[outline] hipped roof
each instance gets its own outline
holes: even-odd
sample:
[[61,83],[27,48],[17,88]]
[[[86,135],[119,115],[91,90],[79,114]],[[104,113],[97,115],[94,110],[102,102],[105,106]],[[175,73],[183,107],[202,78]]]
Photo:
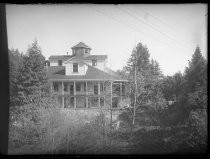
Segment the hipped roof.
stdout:
[[65,75],[65,66],[52,66],[48,67],[48,78],[52,80],[102,80],[107,80],[122,81],[126,81],[126,79],[124,79],[117,74],[116,72],[112,71],[112,73],[107,73],[109,72],[102,71],[89,65],[87,65],[88,67],[87,71],[85,75]]

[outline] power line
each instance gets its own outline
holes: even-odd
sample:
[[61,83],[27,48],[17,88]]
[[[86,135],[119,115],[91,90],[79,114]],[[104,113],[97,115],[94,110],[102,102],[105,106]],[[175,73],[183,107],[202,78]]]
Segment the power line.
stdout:
[[140,19],[136,16],[133,15],[124,9],[120,8],[118,6],[114,6],[123,12],[127,14],[137,20],[152,28],[154,30],[167,37],[167,38],[177,42],[186,47],[189,47],[184,45],[183,44],[176,40],[172,38],[165,33],[161,31],[160,31],[157,29],[152,25],[147,23]]
[[[148,12],[143,9],[139,10],[142,11],[147,14],[149,15],[160,22],[161,23],[165,25],[163,26],[167,26],[171,31],[177,32],[175,31],[177,30],[168,24],[164,22],[160,19]],[[188,42],[185,41],[184,43],[188,45],[189,45]],[[183,45],[185,44],[178,42]],[[176,35],[175,33],[174,35]],[[130,9],[129,8],[129,10],[130,10]],[[187,47],[188,47],[188,46],[187,45]],[[190,48],[190,47],[189,46],[189,48]]]
[[[148,36],[150,36],[151,39],[151,35],[147,34],[146,34],[143,32],[132,27],[128,25],[126,24],[128,23],[123,23],[123,22],[118,20],[118,19],[114,17],[99,10],[88,5],[85,5],[92,9],[106,16],[107,16],[112,19],[116,21],[121,24],[125,25],[131,29],[135,31],[140,32],[145,35]],[[161,41],[161,40],[156,38],[156,37],[153,36],[152,39],[153,37],[152,41],[154,39],[160,43],[164,43],[168,46],[172,48],[178,49],[176,48],[178,47],[171,46],[171,45],[166,43],[165,41]]]

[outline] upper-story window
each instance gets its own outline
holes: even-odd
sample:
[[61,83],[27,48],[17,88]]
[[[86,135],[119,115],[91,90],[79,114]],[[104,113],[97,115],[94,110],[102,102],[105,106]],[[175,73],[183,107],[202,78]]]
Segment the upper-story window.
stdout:
[[88,52],[87,48],[86,50],[85,48],[85,54],[89,53]]
[[62,60],[58,60],[58,66],[62,66]]
[[97,60],[92,60],[92,66],[97,66]]
[[78,63],[73,63],[73,72],[78,72]]

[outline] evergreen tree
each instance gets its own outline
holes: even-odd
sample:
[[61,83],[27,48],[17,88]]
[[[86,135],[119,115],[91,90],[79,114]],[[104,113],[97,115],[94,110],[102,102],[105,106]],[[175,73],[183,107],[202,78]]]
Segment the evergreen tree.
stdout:
[[23,59],[23,64],[21,68],[20,69],[20,73],[18,77],[18,81],[19,83],[18,87],[19,93],[18,91],[19,97],[22,101],[28,102],[28,98],[25,97],[29,97],[29,100],[31,100],[30,97],[35,94],[38,96],[39,96],[43,95],[41,93],[45,90],[47,82],[47,79],[46,72],[44,64],[45,64],[45,59],[41,52],[41,49],[37,42],[37,40],[36,39],[28,49],[26,54]]
[[207,62],[206,60],[202,55],[199,47],[197,47],[192,57],[191,61],[189,61],[189,66],[186,68],[185,73],[185,77],[187,81],[187,86],[188,92],[191,92],[195,91],[198,86],[205,86],[206,88],[207,76]]
[[23,63],[23,54],[21,53],[16,49],[16,50],[13,49],[9,50],[11,49],[8,50],[9,56],[9,75],[10,91],[10,104],[11,106],[18,105],[19,101],[18,96],[18,83],[17,79],[20,73],[20,68]]
[[199,47],[197,47],[192,57],[191,61],[189,61],[189,65],[186,69],[185,71],[186,87],[185,86],[187,95],[188,93],[187,100],[186,98],[188,104],[187,105],[189,109],[206,108],[207,106],[207,62],[205,58],[202,55]]
[[133,120],[142,116],[142,112],[145,113],[152,113],[156,112],[156,117],[158,117],[154,120],[156,123],[160,121],[160,109],[165,109],[166,104],[161,91],[159,88],[159,84],[160,80],[163,76],[161,70],[160,70],[158,62],[154,60],[149,60],[150,55],[148,50],[146,46],[144,46],[140,43],[139,43],[136,48],[133,49],[131,56],[128,61],[124,71],[125,73],[126,71],[128,79],[131,83],[131,104],[133,111]]

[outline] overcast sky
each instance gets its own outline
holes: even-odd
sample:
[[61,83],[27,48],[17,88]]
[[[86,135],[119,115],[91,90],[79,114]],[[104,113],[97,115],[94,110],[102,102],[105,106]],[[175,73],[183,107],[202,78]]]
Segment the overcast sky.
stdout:
[[149,4],[121,5],[89,5],[85,4],[75,5],[71,4],[69,5],[7,5],[6,10],[7,16],[8,42],[9,48],[13,48],[25,53],[29,45],[36,38],[42,49],[42,53],[47,59],[52,55],[63,55],[67,52],[71,52],[71,47],[82,41],[92,48],[91,54],[104,55],[108,55],[108,66],[114,70],[121,69],[125,66],[127,61],[131,54],[132,50],[139,41],[148,48],[150,55],[150,59],[152,58],[158,61],[162,70],[165,75],[172,75],[178,71],[183,72],[194,52],[197,45],[200,46],[202,54],[207,58],[207,5],[203,4],[184,4],[166,5],[162,4],[156,5]]

